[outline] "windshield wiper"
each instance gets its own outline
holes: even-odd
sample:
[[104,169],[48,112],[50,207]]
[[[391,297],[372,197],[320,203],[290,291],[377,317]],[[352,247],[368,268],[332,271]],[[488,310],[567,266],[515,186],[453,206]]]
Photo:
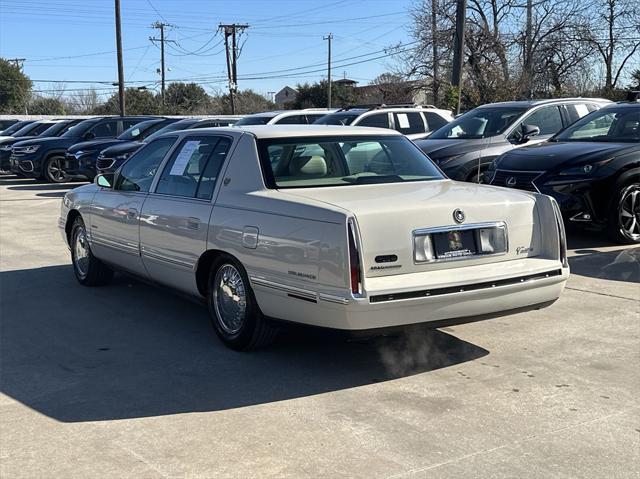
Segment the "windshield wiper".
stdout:
[[395,182],[403,182],[404,180],[401,176],[397,175],[364,175],[366,176],[348,177],[344,177],[343,180],[351,183],[358,184],[369,184]]

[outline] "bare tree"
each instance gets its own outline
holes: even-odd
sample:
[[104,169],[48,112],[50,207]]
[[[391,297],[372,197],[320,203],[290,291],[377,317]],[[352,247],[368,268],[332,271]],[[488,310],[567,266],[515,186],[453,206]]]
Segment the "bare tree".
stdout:
[[620,79],[627,64],[640,49],[640,11],[637,0],[598,0],[590,10],[591,25],[586,40],[593,46],[604,63],[605,79],[604,90],[610,91],[617,87]]
[[91,89],[79,91],[74,93],[68,97],[66,102],[69,110],[77,114],[91,114],[101,103],[97,91],[92,88]]

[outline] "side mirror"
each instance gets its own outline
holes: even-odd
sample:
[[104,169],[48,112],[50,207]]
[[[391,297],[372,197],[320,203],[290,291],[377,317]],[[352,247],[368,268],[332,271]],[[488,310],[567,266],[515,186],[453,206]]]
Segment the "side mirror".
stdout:
[[88,132],[83,135],[83,139],[88,140],[94,139],[96,137],[95,133],[91,132]]
[[521,142],[524,143],[528,141],[532,138],[540,134],[540,128],[535,125],[525,124],[521,125]]
[[101,187],[110,189],[113,187],[114,179],[114,173],[103,173],[105,174],[100,174],[95,177],[95,184]]

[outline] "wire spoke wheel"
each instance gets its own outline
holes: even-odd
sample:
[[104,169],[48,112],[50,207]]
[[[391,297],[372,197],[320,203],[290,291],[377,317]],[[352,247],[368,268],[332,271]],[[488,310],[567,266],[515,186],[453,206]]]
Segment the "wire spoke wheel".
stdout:
[[85,278],[89,272],[90,254],[90,250],[86,234],[86,230],[83,226],[79,226],[75,230],[73,245],[73,264],[77,273],[81,278]]
[[215,275],[213,293],[213,303],[221,328],[227,333],[232,335],[237,333],[241,330],[246,318],[247,304],[247,291],[242,276],[235,266],[228,264],[223,264],[217,271]]

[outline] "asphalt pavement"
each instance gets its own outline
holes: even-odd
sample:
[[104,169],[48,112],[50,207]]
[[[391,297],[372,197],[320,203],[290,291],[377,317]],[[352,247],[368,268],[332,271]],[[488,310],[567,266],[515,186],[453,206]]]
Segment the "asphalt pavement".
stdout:
[[5,176],[0,178],[0,478],[313,478],[330,477],[383,478],[640,478],[640,248],[615,245],[596,233],[570,233],[572,274],[562,298],[549,308],[431,331],[419,330],[407,337],[355,338],[314,329],[298,328],[287,332],[269,350],[241,354],[227,349],[212,334],[206,310],[194,301],[120,275],[106,288],[84,288],[75,281],[67,249],[56,230],[60,199],[73,184],[51,185]]

